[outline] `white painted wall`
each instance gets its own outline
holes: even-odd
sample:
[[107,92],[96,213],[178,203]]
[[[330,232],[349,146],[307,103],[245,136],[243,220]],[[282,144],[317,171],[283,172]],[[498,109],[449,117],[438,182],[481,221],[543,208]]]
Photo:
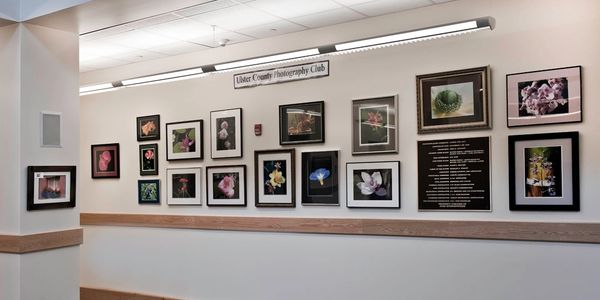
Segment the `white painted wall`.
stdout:
[[[488,15],[496,18],[497,27],[494,31],[328,58],[331,63],[331,77],[241,90],[232,89],[232,72],[192,80],[126,89],[83,97],[81,105],[81,212],[100,212],[209,215],[368,218],[597,222],[600,218],[600,205],[595,196],[596,175],[600,162],[594,155],[600,148],[597,138],[600,119],[593,117],[600,107],[594,96],[594,83],[600,80],[600,58],[597,54],[600,3],[592,0],[562,1],[522,1],[461,0],[442,5],[228,47],[214,50],[83,74],[82,83],[106,82],[148,73],[207,64],[265,53],[300,48]],[[600,245],[343,236],[96,227],[86,226],[81,263],[81,285],[194,299],[466,299],[590,299],[600,294],[600,288],[590,280],[599,277]],[[352,161],[401,160],[402,209],[398,210],[351,210],[345,207],[345,177],[340,177],[342,207],[299,207],[292,209],[254,208],[252,196],[246,208],[168,207],[166,203],[166,167],[205,166],[243,163],[248,165],[249,195],[254,195],[253,168],[253,150],[278,148],[277,105],[318,100],[326,101],[326,144],[298,146],[297,152],[326,149],[340,149],[341,166]],[[581,213],[510,212],[508,207],[507,135],[572,130],[581,132]],[[208,121],[210,110],[243,107],[244,159],[166,163],[164,137],[160,142],[160,174],[163,204],[159,206],[141,206],[137,204],[138,146],[135,135],[135,117],[159,112],[163,123],[199,118]],[[417,140],[488,135],[492,137],[492,194],[493,212],[417,212]],[[493,130],[417,136],[415,75],[490,64],[492,71]],[[584,123],[509,129],[505,125],[505,74],[572,65],[583,65]],[[351,99],[399,94],[399,155],[351,156]],[[121,146],[121,179],[91,180],[90,175],[90,144],[119,142]],[[253,135],[254,123],[262,123],[264,131],[260,138]],[[204,156],[211,157],[207,146]]]

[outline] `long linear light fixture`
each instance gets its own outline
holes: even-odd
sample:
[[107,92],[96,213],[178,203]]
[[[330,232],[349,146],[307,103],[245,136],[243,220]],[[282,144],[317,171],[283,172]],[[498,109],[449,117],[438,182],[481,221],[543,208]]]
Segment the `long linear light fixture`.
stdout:
[[376,37],[328,45],[315,48],[299,50],[276,54],[198,67],[134,78],[108,83],[80,87],[80,95],[84,95],[113,90],[124,87],[187,79],[214,72],[227,71],[276,63],[287,62],[295,60],[311,58],[325,54],[344,53],[360,50],[364,50],[387,46],[396,45],[473,32],[487,29],[494,30],[495,22],[492,17],[483,17],[476,19],[408,31]]

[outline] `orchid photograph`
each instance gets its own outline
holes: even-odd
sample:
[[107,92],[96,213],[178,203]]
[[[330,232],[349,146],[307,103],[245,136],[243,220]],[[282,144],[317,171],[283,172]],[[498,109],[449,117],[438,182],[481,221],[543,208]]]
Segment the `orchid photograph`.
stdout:
[[352,163],[347,163],[347,206],[361,208],[400,208],[400,162],[396,161],[390,161],[388,162],[374,162]]
[[236,109],[231,109],[215,111],[210,111],[210,128],[211,154],[211,158],[215,159],[222,158],[227,158],[242,157],[243,152],[242,149],[242,108],[234,108]]
[[119,178],[120,174],[119,163],[119,144],[103,144],[99,145],[91,145],[92,159],[92,178]]
[[137,126],[137,140],[139,141],[160,140],[160,115],[152,115],[148,116],[137,117],[136,128]]
[[210,206],[246,206],[246,190],[245,175],[246,169],[245,165],[234,165],[232,166],[219,166],[207,167],[206,175],[207,181],[207,204]]
[[507,127],[578,122],[582,122],[581,66],[568,67],[510,74],[506,75],[507,93]]
[[156,179],[152,180],[138,180],[138,204],[160,204],[160,180]]
[[255,203],[257,207],[295,207],[294,164],[295,149],[283,149],[281,150],[263,150],[255,151]]
[[167,147],[167,160],[201,159],[203,156],[203,133],[202,135],[203,124],[203,120],[198,120],[194,121],[189,121],[170,123],[166,123],[167,141],[166,145]]
[[339,205],[338,189],[338,151],[321,151],[317,152],[302,152],[302,205]]
[[525,197],[562,197],[562,172],[561,168],[562,164],[562,149],[559,145],[554,147],[546,147],[524,148],[526,165],[525,174],[526,181],[525,186]]
[[315,143],[320,143],[324,142],[324,101],[313,102],[279,105],[279,137],[281,145],[290,144]]
[[158,175],[158,144],[145,144],[139,146],[139,150],[140,174],[141,176],[150,175]]
[[398,149],[397,130],[397,96],[388,96],[386,97],[372,98],[353,100],[352,109],[353,114],[352,129],[352,139],[353,155],[363,154],[392,153],[397,153]]
[[174,168],[172,169],[167,169],[167,203],[170,205],[201,205],[201,184],[202,168]]

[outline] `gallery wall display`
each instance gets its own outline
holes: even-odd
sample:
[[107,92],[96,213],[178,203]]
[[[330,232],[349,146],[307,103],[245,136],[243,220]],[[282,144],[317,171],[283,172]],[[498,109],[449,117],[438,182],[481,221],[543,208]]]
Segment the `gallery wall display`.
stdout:
[[347,188],[346,193],[347,203],[347,207],[352,208],[400,208],[400,161],[387,161],[385,162],[357,162],[347,163],[346,168],[346,180]]
[[158,144],[145,144],[139,146],[139,158],[140,174],[141,176],[150,175],[158,175],[159,165],[158,160],[159,162],[158,149]]
[[201,184],[202,168],[196,167],[198,168],[167,168],[167,205],[201,205],[202,201]]
[[418,134],[428,133],[491,128],[490,83],[490,75],[489,66],[423,75],[417,75],[417,106]]
[[138,204],[160,204],[160,180],[156,179],[150,180],[138,180]]
[[151,115],[149,116],[145,116],[137,117],[136,121],[137,135],[137,140],[141,141],[160,140],[160,115]]
[[27,210],[35,210],[76,207],[76,166],[28,166],[27,171]]
[[324,151],[320,152],[302,152],[302,184],[302,205],[339,205],[338,169],[338,151]]
[[166,133],[167,137],[166,141],[167,157],[168,161],[178,160],[199,159],[203,159],[203,150],[204,146],[203,133],[203,120],[194,120],[192,121],[188,121],[168,123],[166,125]]
[[562,123],[582,122],[582,111],[581,66],[568,67],[511,74],[506,75],[507,99],[507,127]]
[[296,207],[295,196],[295,149],[286,149],[284,150],[267,150],[255,151],[255,205],[258,207]]
[[388,96],[384,97],[352,100],[352,155],[365,154],[390,153],[398,153],[397,126],[397,96]]
[[211,158],[233,158],[242,157],[243,151],[242,108],[237,108],[235,109],[230,109],[210,112],[210,125],[211,131],[210,135],[211,141]]
[[491,158],[490,149],[490,137],[477,137],[470,138],[418,141],[418,210],[434,210],[463,211],[467,210],[486,211],[491,211],[491,181],[490,162]]
[[246,206],[247,202],[246,183],[246,165],[232,165],[230,166],[212,166],[206,168],[206,182],[207,204],[209,206]]
[[91,164],[92,178],[120,178],[120,152],[118,143],[112,143],[110,144],[101,144],[91,145]]
[[579,188],[579,132],[561,132],[557,133],[520,135],[509,136],[509,166],[510,210],[521,210],[540,211],[544,210],[563,211],[579,211],[580,207],[579,200],[580,193]]
[[325,140],[324,123],[325,125],[324,106],[324,101],[313,102],[283,105],[279,105],[279,141],[281,145],[309,143],[323,143]]

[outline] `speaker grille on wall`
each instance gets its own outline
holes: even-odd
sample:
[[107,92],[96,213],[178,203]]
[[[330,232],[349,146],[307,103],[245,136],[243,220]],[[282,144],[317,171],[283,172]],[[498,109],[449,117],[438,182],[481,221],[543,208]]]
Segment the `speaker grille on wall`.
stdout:
[[61,113],[42,112],[41,116],[42,118],[41,122],[42,126],[41,131],[41,141],[42,147],[61,147]]

